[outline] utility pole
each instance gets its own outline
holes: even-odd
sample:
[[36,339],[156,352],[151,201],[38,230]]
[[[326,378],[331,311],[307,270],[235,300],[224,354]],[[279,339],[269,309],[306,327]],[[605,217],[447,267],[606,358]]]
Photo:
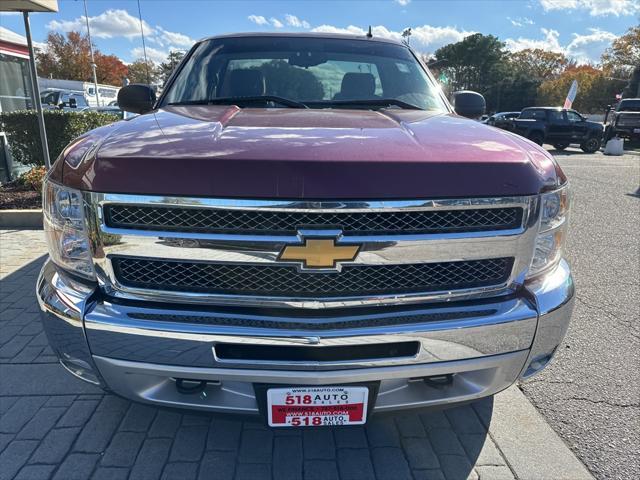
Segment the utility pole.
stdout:
[[96,69],[96,65],[94,59],[94,55],[93,51],[90,31],[89,20],[87,12],[87,5],[86,0],[83,0],[84,5],[85,17],[87,29],[89,44],[91,63],[96,99],[96,103],[99,108],[100,102],[98,88]]

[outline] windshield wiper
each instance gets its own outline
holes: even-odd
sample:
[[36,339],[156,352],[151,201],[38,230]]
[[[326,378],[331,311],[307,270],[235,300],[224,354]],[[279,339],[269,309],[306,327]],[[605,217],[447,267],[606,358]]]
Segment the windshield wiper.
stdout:
[[263,95],[261,96],[245,96],[221,97],[204,100],[191,100],[176,102],[172,102],[168,104],[173,106],[184,105],[225,105],[250,104],[271,102],[294,108],[310,108],[304,103],[282,97],[270,95]]
[[376,106],[380,107],[395,106],[405,109],[419,110],[423,110],[422,108],[407,102],[397,99],[390,98],[386,99],[369,99],[355,100],[357,99],[349,100],[337,100],[318,102],[307,102],[307,104],[331,107],[336,106]]

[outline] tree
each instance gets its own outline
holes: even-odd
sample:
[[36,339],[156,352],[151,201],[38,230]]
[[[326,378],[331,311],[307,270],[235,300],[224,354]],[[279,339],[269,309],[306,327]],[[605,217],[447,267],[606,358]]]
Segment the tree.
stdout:
[[[47,47],[42,51],[38,51],[36,55],[40,76],[71,80],[88,81],[93,81],[91,63],[89,38],[73,31],[68,33],[66,38],[61,34],[50,32],[47,38]],[[96,65],[96,74],[98,83],[117,85],[121,85],[123,79],[127,74],[127,68],[122,61],[113,55],[104,55],[94,47],[94,58]]]
[[267,94],[277,96],[287,97],[304,100],[315,100],[322,99],[324,95],[324,89],[322,84],[313,73],[302,68],[292,66],[282,60],[273,60],[258,67],[264,76],[268,89]]
[[573,81],[578,80],[578,92],[572,108],[584,113],[596,113],[604,111],[608,105],[612,103],[624,84],[620,85],[620,81],[612,79],[601,69],[586,65],[569,68],[558,77],[544,82],[540,86],[538,90],[538,105],[551,106],[562,106]]
[[569,61],[565,55],[561,53],[552,52],[541,49],[525,49],[520,51],[509,54],[510,65],[513,72],[521,74],[533,80],[543,81],[557,76],[562,73],[569,63]]
[[157,66],[151,61],[144,62],[146,61],[143,59],[138,59],[128,65],[128,78],[131,83],[158,84]]
[[52,32],[48,34],[46,45],[46,49],[37,52],[36,56],[38,65],[39,74],[44,77],[51,77],[61,79],[86,81],[90,80],[92,73],[88,38],[83,36],[77,32],[69,32],[66,39],[62,34]]
[[446,61],[446,66],[440,70],[440,74],[447,78],[452,91],[464,89],[477,91],[485,95],[488,111],[494,110],[499,107],[500,88],[499,84],[504,80],[508,70],[508,59],[505,44],[493,35],[483,35],[479,33],[465,37],[462,41],[447,45],[437,50],[434,55],[437,61]]
[[640,25],[629,29],[625,34],[614,40],[611,47],[606,49],[601,58],[603,67],[608,73],[612,74],[624,72],[629,75],[634,68],[640,65]]
[[166,61],[161,63],[160,64],[157,71],[160,83],[164,85],[173,71],[178,65],[184,56],[184,52],[180,51],[170,51]]
[[98,83],[119,86],[123,84],[124,78],[128,76],[128,68],[119,58],[114,55],[105,55],[98,51],[99,52],[94,52],[94,58],[96,65],[96,74]]

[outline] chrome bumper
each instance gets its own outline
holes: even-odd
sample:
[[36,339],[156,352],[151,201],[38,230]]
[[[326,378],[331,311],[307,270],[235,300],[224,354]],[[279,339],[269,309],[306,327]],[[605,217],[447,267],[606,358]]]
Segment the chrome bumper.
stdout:
[[[219,411],[259,413],[253,383],[327,385],[379,381],[380,387],[374,411],[457,403],[497,393],[521,377],[528,378],[546,366],[565,335],[573,305],[574,286],[568,266],[564,261],[551,272],[527,285],[518,295],[489,300],[386,309],[348,309],[332,312],[329,318],[319,313],[301,318],[286,315],[220,307],[213,309],[197,306],[154,305],[142,302],[114,302],[103,298],[90,287],[76,282],[47,261],[39,277],[37,291],[47,335],[62,364],[73,374],[135,400],[151,403]],[[379,344],[403,341],[419,342],[419,350],[415,356],[334,362],[230,360],[216,357],[216,346],[222,343],[273,345],[303,345],[309,348]],[[197,394],[178,393],[174,379],[207,381],[206,387]],[[452,383],[433,388],[423,378],[455,373]],[[340,328],[332,328],[331,322],[339,322]]]

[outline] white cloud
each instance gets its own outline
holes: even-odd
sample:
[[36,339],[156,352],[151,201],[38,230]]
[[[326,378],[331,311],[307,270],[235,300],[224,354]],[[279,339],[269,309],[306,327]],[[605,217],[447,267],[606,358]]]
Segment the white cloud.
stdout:
[[[146,50],[148,60],[150,60],[156,63],[160,63],[166,60],[170,50],[176,50],[174,49],[166,50],[162,50],[151,47],[147,47]],[[133,59],[144,59],[144,52],[142,47],[136,47],[131,50],[131,55]]]
[[545,11],[564,10],[588,10],[591,16],[596,16],[613,15],[618,16],[633,15],[640,12],[640,2],[637,0],[539,0],[542,7]]
[[184,34],[176,32],[170,32],[159,26],[156,27],[158,34],[154,36],[150,37],[150,40],[155,42],[162,46],[169,45],[173,45],[178,47],[189,48],[195,43],[195,40]]
[[249,15],[248,18],[250,21],[258,25],[266,25],[269,23],[267,19],[263,16],[259,15]]
[[599,61],[600,57],[606,48],[610,46],[614,40],[618,38],[616,34],[596,28],[589,28],[590,33],[585,35],[573,34],[574,38],[567,46],[567,54],[582,63]]
[[555,30],[542,28],[543,39],[522,38],[506,40],[507,48],[512,51],[519,51],[525,49],[542,49],[564,54],[576,60],[580,63],[597,63],[605,49],[611,45],[612,41],[619,37],[613,33],[596,28],[590,28],[587,34],[582,34],[573,33],[573,39],[567,44],[561,44],[559,32]]
[[412,1],[410,0],[395,0],[395,2],[402,6],[406,6]]
[[302,20],[297,17],[297,16],[290,14],[286,14],[285,17],[285,22],[290,26],[298,28],[304,28],[308,29],[310,28],[310,24],[306,20]]
[[507,39],[506,42],[507,48],[512,51],[518,51],[526,49],[542,49],[560,53],[564,53],[564,50],[559,41],[559,32],[552,29],[540,28],[545,38],[541,39],[533,39],[520,37],[517,39]]
[[[421,25],[423,26],[412,27],[412,34],[410,38],[411,45],[423,50],[432,52],[449,43],[460,41],[475,32],[460,30],[454,27],[437,27],[429,25]],[[359,27],[350,25],[345,28],[325,24],[312,29],[313,32],[344,34],[365,35],[366,31]],[[393,31],[384,26],[379,25],[372,27],[373,36],[391,39],[399,41],[402,39],[402,31]]]
[[[92,36],[100,38],[105,38],[124,37],[130,39],[140,36],[140,23],[139,19],[129,14],[126,10],[118,9],[109,9],[99,15],[93,17],[89,17],[89,22]],[[47,25],[48,30],[55,30],[64,32],[75,31],[86,32],[86,21],[84,15],[73,20],[52,20]],[[156,31],[143,20],[143,27],[145,35],[153,35]]]
[[362,28],[351,25],[345,28],[335,27],[335,26],[323,24],[319,26],[312,29],[312,32],[326,33],[339,34],[345,34],[364,35],[366,32]]
[[279,29],[284,27],[284,24],[276,18],[275,17],[271,17],[269,20],[272,26]]
[[532,25],[536,22],[526,17],[520,17],[516,18],[506,17],[510,22],[513,26],[520,27],[522,27],[526,25]]

